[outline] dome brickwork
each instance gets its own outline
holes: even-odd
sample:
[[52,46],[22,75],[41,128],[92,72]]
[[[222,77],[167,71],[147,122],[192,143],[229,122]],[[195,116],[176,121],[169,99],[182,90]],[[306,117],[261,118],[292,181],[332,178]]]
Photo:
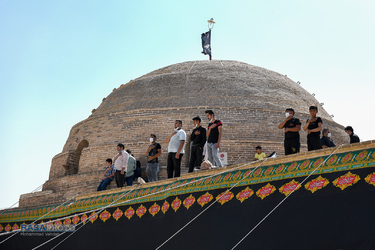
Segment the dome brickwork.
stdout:
[[[164,141],[173,130],[175,119],[183,120],[183,128],[189,136],[193,126],[191,118],[199,115],[202,119],[202,125],[207,126],[204,110],[214,109],[216,119],[223,121],[223,134],[220,152],[227,152],[229,165],[252,161],[256,146],[260,145],[266,154],[276,151],[278,155],[283,155],[283,132],[277,125],[285,119],[284,112],[286,108],[295,108],[296,116],[304,124],[309,115],[308,108],[311,104],[319,107],[319,115],[323,120],[323,127],[331,130],[334,140],[337,144],[349,142],[342,126],[333,121],[315,98],[298,84],[284,75],[259,67],[236,61],[191,61],[177,64],[156,70],[120,86],[104,99],[100,106],[86,119],[73,126],[62,152],[53,158],[48,181],[44,184],[43,191],[49,190],[62,199],[84,192],[94,191],[103,172],[105,159],[115,157],[117,143],[123,143],[141,163],[144,169],[146,165],[146,150],[149,144],[148,138],[151,133],[156,134],[164,152],[159,159],[160,166],[166,166],[167,145]],[[187,140],[183,164],[185,170],[189,156],[189,140]],[[306,151],[306,133],[301,131],[302,151]],[[26,199],[19,204],[27,206],[32,201]],[[160,177],[163,178],[163,170]]]

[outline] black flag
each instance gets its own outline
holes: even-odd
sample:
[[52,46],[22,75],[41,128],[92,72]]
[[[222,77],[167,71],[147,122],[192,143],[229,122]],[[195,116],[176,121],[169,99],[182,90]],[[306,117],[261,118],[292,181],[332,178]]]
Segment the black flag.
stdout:
[[211,30],[207,31],[209,32],[204,33],[203,32],[201,36],[202,42],[202,46],[203,50],[202,53],[206,55],[208,54],[210,57],[211,59]]

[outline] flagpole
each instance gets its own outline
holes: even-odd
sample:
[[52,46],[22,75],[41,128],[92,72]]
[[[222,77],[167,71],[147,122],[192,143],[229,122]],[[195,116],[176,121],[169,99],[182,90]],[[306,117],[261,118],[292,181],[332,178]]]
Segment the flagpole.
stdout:
[[[213,18],[211,18],[211,19],[207,21],[208,23],[208,27],[210,32],[213,28],[215,23],[215,22]],[[212,60],[212,46],[211,48],[211,54],[209,56],[209,60]]]

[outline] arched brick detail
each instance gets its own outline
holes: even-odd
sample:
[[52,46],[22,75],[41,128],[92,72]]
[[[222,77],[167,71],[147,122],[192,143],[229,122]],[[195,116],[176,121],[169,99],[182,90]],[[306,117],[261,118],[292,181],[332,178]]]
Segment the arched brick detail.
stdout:
[[68,157],[67,162],[64,166],[65,170],[65,175],[77,174],[79,170],[79,163],[82,152],[83,149],[89,146],[89,142],[86,140],[82,140],[78,145],[76,150],[73,151],[73,150],[69,152],[69,156]]

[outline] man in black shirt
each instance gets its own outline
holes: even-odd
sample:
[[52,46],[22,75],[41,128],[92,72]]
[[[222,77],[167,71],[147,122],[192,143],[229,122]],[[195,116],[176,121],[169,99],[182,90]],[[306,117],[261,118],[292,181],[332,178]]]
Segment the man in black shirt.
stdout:
[[147,177],[149,182],[158,181],[157,173],[159,172],[158,158],[161,154],[161,145],[155,141],[157,139],[155,134],[151,134],[150,137],[150,145],[147,150],[146,153],[147,157],[147,161],[148,161],[146,169]]
[[204,128],[200,125],[202,119],[198,116],[192,119],[195,126],[191,134],[191,150],[190,157],[189,172],[193,172],[194,168],[200,169],[200,166],[202,162],[203,150],[204,145],[206,142],[206,129]]
[[207,110],[205,111],[208,121],[209,119],[209,123],[207,133],[207,146],[206,144],[207,150],[208,160],[214,165],[218,167],[222,167],[222,164],[218,156],[218,151],[220,147],[221,140],[222,134],[223,129],[222,128],[223,123],[219,120],[215,120],[214,112],[211,110]]
[[345,129],[345,131],[350,137],[350,144],[355,143],[361,142],[360,141],[359,137],[355,134],[354,135],[354,131],[352,127],[351,126],[347,126]]
[[288,108],[285,112],[286,119],[281,123],[279,124],[278,128],[281,129],[285,128],[285,136],[284,143],[285,155],[299,153],[300,149],[300,137],[299,132],[301,128],[301,124],[300,120],[294,117],[295,112],[292,108]]
[[321,142],[322,148],[333,147],[335,147],[336,146],[331,138],[331,134],[329,129],[323,129],[323,135],[321,139]]

